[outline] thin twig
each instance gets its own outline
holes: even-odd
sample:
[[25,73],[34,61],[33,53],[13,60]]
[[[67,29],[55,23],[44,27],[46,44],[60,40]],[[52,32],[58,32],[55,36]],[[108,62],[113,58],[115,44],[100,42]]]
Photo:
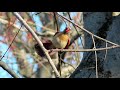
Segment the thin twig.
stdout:
[[0,62],[2,60],[7,52],[10,48],[15,39],[19,32],[22,27],[22,24],[20,28],[14,37],[12,41],[6,51],[0,59]]
[[71,21],[72,19],[70,15],[70,12],[68,12],[68,16]]
[[94,36],[95,37],[99,39],[107,42],[114,45],[119,45],[117,44],[112,42],[98,36],[94,34],[86,29],[82,27],[76,23],[72,21],[61,15],[57,13],[58,16],[61,17],[70,22],[76,26],[89,34]]
[[10,68],[7,64],[2,61],[0,61],[0,66],[11,75],[11,76],[15,78],[19,78],[19,76],[12,70]]
[[32,35],[34,38],[38,43],[41,48],[45,54],[47,59],[48,59],[48,61],[55,72],[56,76],[56,77],[60,77],[58,70],[57,71],[56,67],[53,62],[51,58],[48,53],[48,52],[44,47],[42,43],[34,31],[33,29],[32,31],[32,29],[23,19],[17,12],[13,12],[13,13],[17,18],[24,26]]
[[[105,51],[105,55],[104,60],[106,59],[107,55],[107,48]],[[107,41],[106,43],[106,49],[107,47]]]
[[96,67],[87,67],[89,68],[84,68],[81,70],[80,71],[87,69],[89,70],[90,69],[94,69]]
[[[80,38],[83,49],[84,47],[84,45],[82,39],[82,34],[80,34],[75,25],[72,23],[72,24],[74,27],[76,31]],[[69,14],[69,18],[71,18],[71,16]],[[69,19],[71,20],[73,19]]]
[[[79,36],[80,40],[81,40],[82,46],[84,49],[83,41],[82,43],[81,35],[74,24],[72,24],[76,31]],[[70,17],[70,12],[68,12],[69,19],[72,20],[71,15]],[[79,57],[78,60],[79,62]],[[77,44],[76,43],[76,45],[77,45]],[[78,54],[77,53],[77,55],[78,55]]]
[[[95,50],[95,54],[96,66],[96,78],[98,78],[98,74],[97,61],[97,52]],[[93,43],[94,45],[94,49],[96,49],[95,41],[93,35],[92,36]]]
[[56,15],[56,12],[53,12],[55,21],[57,28],[57,32],[59,32],[59,27]]
[[109,49],[120,48],[120,46],[111,46],[106,48],[102,48],[90,49],[78,49],[80,50],[76,49],[78,50],[74,49],[52,49],[47,51],[51,51],[52,50],[54,52],[62,51],[67,52],[89,52],[100,51],[108,49],[107,50]]
[[85,48],[83,43],[82,36],[80,36],[81,43],[83,48]]
[[60,74],[61,77],[61,67],[62,63],[61,60],[62,62],[61,55],[58,51],[58,55],[59,59],[58,57],[59,61],[58,67]]
[[[72,24],[80,38],[82,45],[83,49],[84,48],[83,41],[82,43],[81,35],[73,23]],[[69,19],[72,20],[72,19],[69,12],[68,13]]]
[[68,26],[65,20],[61,17],[60,17],[63,22],[65,23],[66,27]]
[[63,60],[61,61],[65,64],[67,64],[75,69],[76,69],[72,64],[68,63]]

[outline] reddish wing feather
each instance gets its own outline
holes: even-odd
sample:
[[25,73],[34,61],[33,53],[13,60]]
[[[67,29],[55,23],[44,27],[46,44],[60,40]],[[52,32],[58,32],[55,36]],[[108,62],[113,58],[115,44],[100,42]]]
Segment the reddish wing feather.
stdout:
[[68,48],[70,44],[70,40],[69,38],[66,46],[64,49],[68,49]]

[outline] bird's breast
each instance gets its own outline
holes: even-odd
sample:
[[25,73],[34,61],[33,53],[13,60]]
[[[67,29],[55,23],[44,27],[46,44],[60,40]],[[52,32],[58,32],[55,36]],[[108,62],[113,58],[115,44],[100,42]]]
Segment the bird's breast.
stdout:
[[56,35],[54,36],[52,42],[53,40],[53,45],[57,48],[65,48],[67,44],[69,38],[68,35],[62,34],[60,35]]

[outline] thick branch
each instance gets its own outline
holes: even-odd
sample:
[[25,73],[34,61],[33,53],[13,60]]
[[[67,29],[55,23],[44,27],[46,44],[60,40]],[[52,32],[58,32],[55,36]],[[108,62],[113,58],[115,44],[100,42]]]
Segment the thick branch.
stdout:
[[35,33],[31,28],[23,19],[17,12],[13,12],[13,13],[17,18],[25,27],[32,35],[34,38],[36,40],[43,51],[45,53],[46,57],[48,60],[51,66],[55,72],[56,76],[59,77],[60,76],[59,73],[56,68],[48,53],[48,52],[44,47],[42,43],[38,37]]
[[0,66],[11,75],[11,76],[15,78],[19,78],[19,76],[12,70],[10,68],[7,64],[2,61],[0,61]]

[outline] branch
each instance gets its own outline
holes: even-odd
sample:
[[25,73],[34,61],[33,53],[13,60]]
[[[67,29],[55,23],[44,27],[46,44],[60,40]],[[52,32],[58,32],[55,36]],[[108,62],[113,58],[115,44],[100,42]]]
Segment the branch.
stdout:
[[57,28],[57,32],[59,32],[59,27],[56,15],[56,12],[53,12],[54,16],[54,18]]
[[117,44],[112,42],[100,37],[96,35],[95,35],[86,29],[82,27],[76,23],[75,23],[72,21],[61,15],[57,13],[56,14],[60,17],[61,17],[70,22],[79,28],[91,35],[92,35],[97,38],[104,41],[114,45],[119,45]]
[[3,55],[0,59],[0,62],[4,57],[6,53],[7,53],[15,39],[19,33],[20,29],[22,28],[22,24],[20,28],[14,37],[12,41],[7,49]]
[[0,61],[0,66],[10,74],[11,76],[15,78],[19,78],[19,76],[12,70],[10,68],[7,64],[2,61]]
[[46,57],[48,60],[51,66],[55,72],[56,76],[59,77],[60,77],[59,73],[56,68],[51,58],[48,53],[48,52],[44,47],[42,43],[36,34],[31,28],[23,19],[17,12],[13,12],[13,13],[16,17],[24,26],[32,35],[34,38],[36,40],[43,51],[45,53]]
[[[72,24],[74,27],[76,31],[80,38],[82,46],[84,49],[84,45],[82,41],[81,35],[73,23]],[[69,12],[68,13],[69,19],[72,20],[72,19]]]
[[[107,50],[106,48],[104,60],[106,59],[107,55]],[[107,48],[107,44],[106,42],[106,46]]]
[[[96,78],[98,78],[98,74],[97,61],[97,52],[95,50],[95,54],[96,66]],[[96,46],[95,41],[93,35],[92,36],[93,43],[94,45],[94,49],[96,49]]]
[[61,61],[65,64],[69,64],[68,65],[74,68],[74,71],[76,69],[72,64],[68,63],[63,60]]
[[52,50],[54,52],[62,51],[67,52],[89,52],[98,51],[111,49],[116,48],[120,48],[120,46],[110,46],[112,47],[103,48],[91,49],[78,49],[80,50],[76,49],[52,49],[47,51],[51,51]]

